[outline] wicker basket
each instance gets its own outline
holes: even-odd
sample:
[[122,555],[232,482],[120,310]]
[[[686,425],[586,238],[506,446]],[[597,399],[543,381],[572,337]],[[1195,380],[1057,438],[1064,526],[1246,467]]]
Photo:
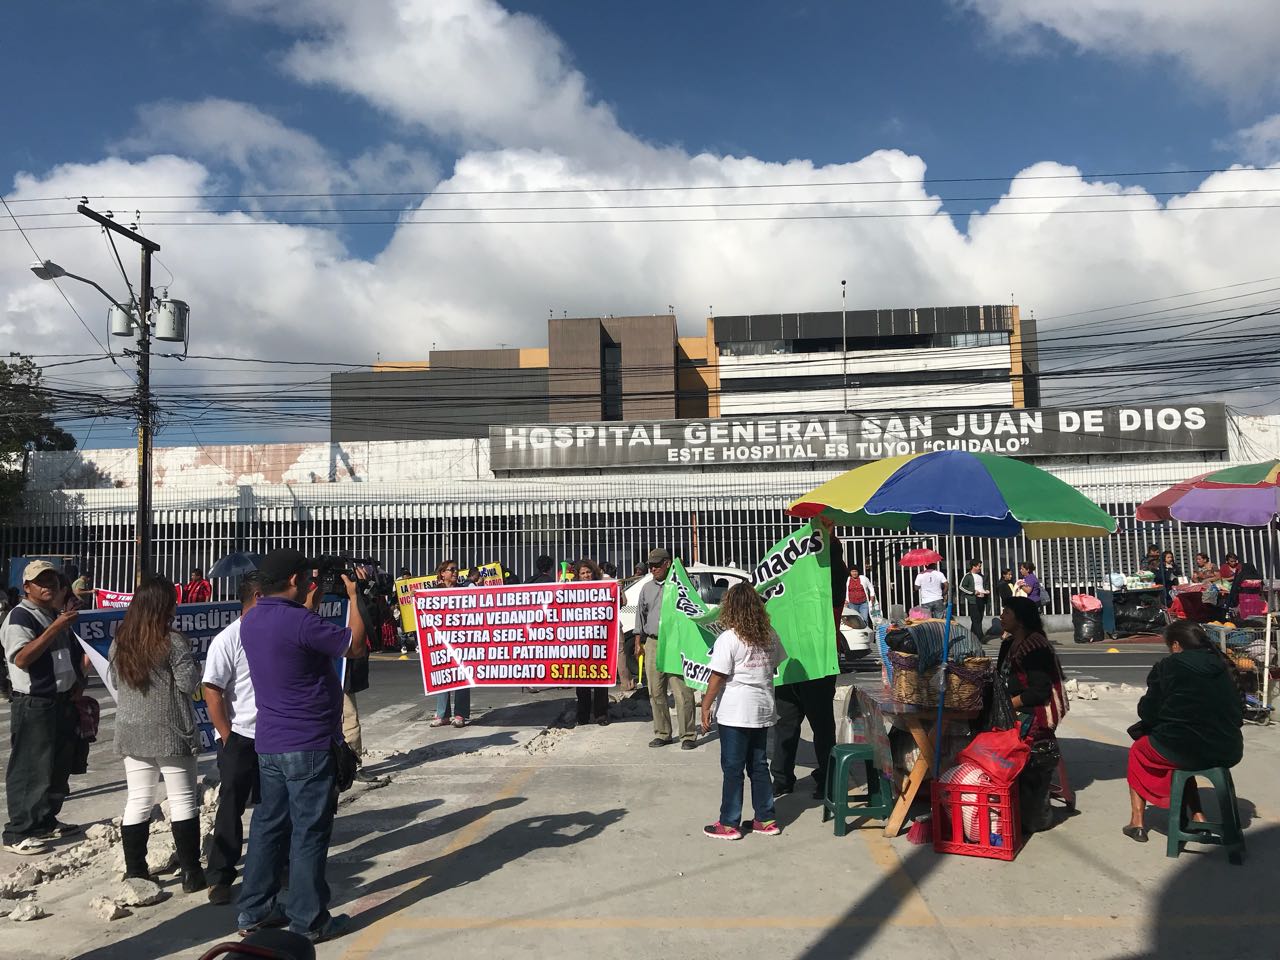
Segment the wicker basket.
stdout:
[[[991,675],[992,665],[990,658],[981,657],[951,664],[946,673],[945,708],[957,710],[977,710],[982,708],[984,689]],[[892,695],[897,701],[918,706],[937,707],[937,666],[922,674],[918,669],[918,655],[888,651],[892,668]]]

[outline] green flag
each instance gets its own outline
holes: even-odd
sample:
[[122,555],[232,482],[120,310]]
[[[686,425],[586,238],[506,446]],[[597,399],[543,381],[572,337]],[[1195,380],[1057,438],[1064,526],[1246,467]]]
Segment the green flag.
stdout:
[[[773,546],[752,572],[752,582],[765,601],[770,620],[788,654],[775,675],[775,685],[830,676],[838,672],[830,575],[830,541],[825,529],[806,524]],[[658,664],[660,671],[680,675],[694,688],[705,689],[709,675],[710,650],[720,630],[718,607],[710,607],[702,600],[679,560],[674,562],[664,587],[658,639]]]

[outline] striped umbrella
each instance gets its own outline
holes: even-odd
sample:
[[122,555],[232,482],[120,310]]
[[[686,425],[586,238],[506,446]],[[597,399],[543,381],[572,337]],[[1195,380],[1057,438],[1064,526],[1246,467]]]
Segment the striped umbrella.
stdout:
[[[824,517],[837,524],[948,534],[947,547],[950,556],[955,534],[983,537],[1014,537],[1021,533],[1033,540],[1060,537],[1102,537],[1116,531],[1116,520],[1070,485],[1028,463],[997,455],[944,450],[885,459],[852,469],[792,502],[787,512],[802,518]],[[943,660],[940,678],[945,683],[953,609],[953,592],[949,590],[945,618]],[[942,738],[939,734],[934,764],[935,776],[940,765]],[[938,726],[940,731],[945,698],[939,693]]]
[[1033,540],[1060,537],[1101,537],[1116,531],[1116,520],[1067,483],[1025,462],[997,455],[945,450],[895,457],[859,466],[825,483],[792,503],[787,512],[802,518],[826,517],[837,524],[985,537],[1012,537],[1022,534]]
[[1175,520],[1187,523],[1221,524],[1248,527],[1268,526],[1280,511],[1280,460],[1273,459],[1224,469],[1203,474],[1178,483],[1140,505],[1135,513],[1138,520],[1148,522]]

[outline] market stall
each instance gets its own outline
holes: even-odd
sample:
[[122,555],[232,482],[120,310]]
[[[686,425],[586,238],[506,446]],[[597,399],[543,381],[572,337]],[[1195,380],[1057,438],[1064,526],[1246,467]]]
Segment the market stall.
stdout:
[[[1066,483],[1029,464],[1006,457],[960,451],[938,451],[886,459],[850,470],[795,501],[788,509],[792,515],[806,518],[823,517],[837,524],[947,535],[948,570],[956,570],[952,554],[955,534],[999,538],[1023,535],[1032,540],[1059,537],[1101,537],[1115,531],[1117,521]],[[959,685],[973,682],[971,657],[955,664],[951,649],[955,588],[949,591],[945,616],[940,624],[941,649],[937,658],[920,656],[914,666],[914,683],[902,674],[913,669],[909,663],[889,656],[892,675],[882,696],[859,697],[860,710],[906,729],[918,752],[904,781],[886,833],[896,835],[925,781],[941,774],[945,731],[949,720],[963,721],[978,716],[977,705],[962,698]]]
[[[1234,623],[1221,623],[1222,631],[1214,631],[1226,650],[1232,630],[1250,630],[1248,641],[1237,646],[1249,648],[1237,661],[1245,660],[1256,677],[1257,692],[1246,692],[1246,707],[1269,719],[1273,686],[1280,684],[1280,670],[1276,670],[1277,568],[1280,557],[1280,460],[1269,460],[1209,472],[1176,484],[1137,507],[1136,518],[1144,522],[1166,522],[1172,519],[1189,526],[1212,526],[1269,527],[1272,531],[1268,581],[1255,580],[1242,569],[1229,581],[1210,582],[1219,599],[1214,611],[1220,621],[1223,616],[1235,617]],[[1188,592],[1176,596],[1184,613],[1188,610]],[[1209,587],[1201,594],[1204,605]]]

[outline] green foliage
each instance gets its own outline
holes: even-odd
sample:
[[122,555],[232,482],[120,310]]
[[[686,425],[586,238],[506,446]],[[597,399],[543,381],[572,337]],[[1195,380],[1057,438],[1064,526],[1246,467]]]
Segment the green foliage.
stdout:
[[58,426],[53,419],[56,409],[55,398],[44,388],[41,370],[30,357],[11,355],[10,359],[0,362],[0,516],[8,516],[25,487],[24,458],[27,451],[68,451],[76,449],[75,438]]

